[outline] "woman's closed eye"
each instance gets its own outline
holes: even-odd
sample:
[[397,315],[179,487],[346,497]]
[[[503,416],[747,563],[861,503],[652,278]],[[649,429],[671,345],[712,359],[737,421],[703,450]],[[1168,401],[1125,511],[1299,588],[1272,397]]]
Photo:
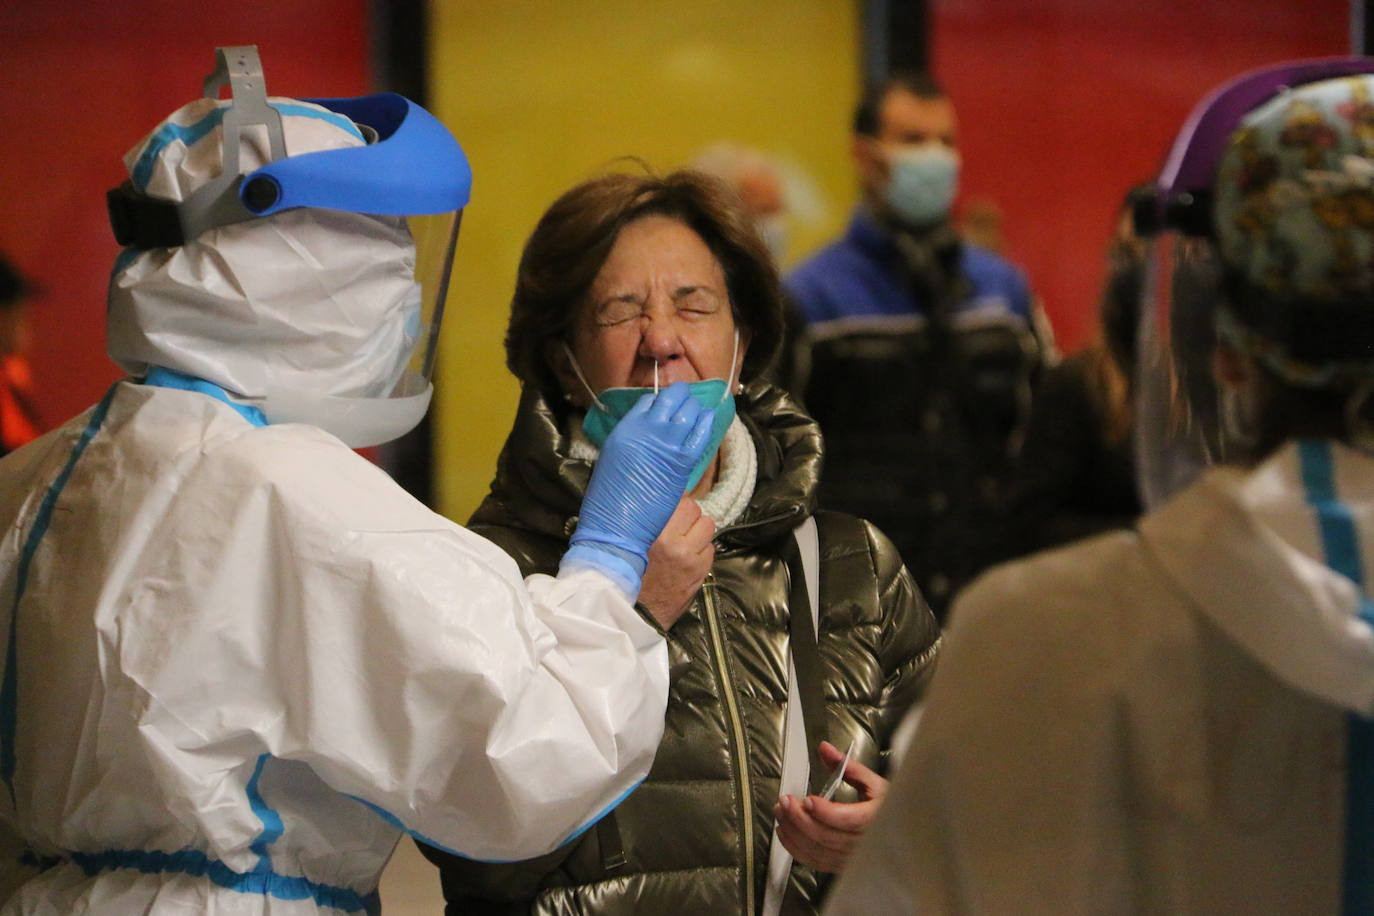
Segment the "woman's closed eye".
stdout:
[[600,327],[608,327],[620,324],[636,319],[643,314],[643,303],[636,298],[627,296],[613,298],[605,301],[598,308],[595,315],[595,322]]
[[721,299],[711,290],[701,287],[691,287],[679,290],[674,297],[674,305],[679,312],[690,315],[709,315],[717,313],[721,307]]

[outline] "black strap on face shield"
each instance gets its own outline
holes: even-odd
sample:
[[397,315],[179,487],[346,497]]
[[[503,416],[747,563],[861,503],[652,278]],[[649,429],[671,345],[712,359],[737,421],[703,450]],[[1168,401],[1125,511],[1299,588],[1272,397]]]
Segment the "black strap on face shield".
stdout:
[[152,198],[137,190],[131,181],[127,181],[107,192],[106,199],[110,222],[117,243],[122,246],[143,249],[174,247],[184,244],[185,240],[176,203]]
[[[107,210],[116,242],[122,246],[143,249],[183,246],[186,239],[178,204],[148,196],[137,189],[129,179],[106,193]],[[276,187],[271,181],[250,182],[243,190],[243,195],[250,208],[267,207],[275,203]]]
[[1213,196],[1210,189],[1200,189],[1174,194],[1170,199],[1162,200],[1159,190],[1152,189],[1150,193],[1142,193],[1132,204],[1132,219],[1136,234],[1145,239],[1171,229],[1190,237],[1211,237],[1213,233],[1212,210]]

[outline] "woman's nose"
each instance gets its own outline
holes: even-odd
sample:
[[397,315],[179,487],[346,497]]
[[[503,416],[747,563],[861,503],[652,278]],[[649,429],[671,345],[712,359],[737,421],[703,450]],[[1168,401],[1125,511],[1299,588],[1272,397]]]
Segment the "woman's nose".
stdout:
[[638,351],[641,357],[652,359],[660,363],[681,357],[684,352],[682,341],[675,322],[671,316],[658,316],[652,314],[644,316],[646,324]]

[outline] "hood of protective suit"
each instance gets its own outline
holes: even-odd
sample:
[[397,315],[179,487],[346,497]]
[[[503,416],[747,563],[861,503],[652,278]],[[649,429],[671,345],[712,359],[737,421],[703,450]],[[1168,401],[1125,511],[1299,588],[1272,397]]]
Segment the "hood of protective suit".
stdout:
[[[1363,591],[1352,579],[1330,568],[1321,522],[1308,494],[1298,443],[1289,443],[1253,472],[1231,467],[1213,468],[1196,485],[1141,521],[1140,533],[1151,553],[1175,584],[1213,623],[1290,686],[1362,715],[1374,712],[1374,629],[1358,615]],[[1329,455],[1336,498],[1347,508],[1355,536],[1352,549],[1364,557],[1374,540],[1374,458],[1335,443],[1313,443]]]
[[[404,219],[321,209],[297,209],[209,230],[175,248],[124,251],[116,263],[109,288],[107,347],[111,358],[135,377],[158,365],[213,382],[235,396],[267,399],[263,409],[272,420],[272,395],[385,398],[401,378],[420,326],[420,290],[414,279],[415,249]],[[222,114],[229,102],[202,98],[179,109],[128,153],[124,160],[135,187],[152,197],[179,203],[221,173]],[[309,103],[274,97],[268,101],[281,113],[287,155],[365,145],[357,126],[342,115]],[[268,162],[265,131],[241,138],[239,170],[244,174]]]

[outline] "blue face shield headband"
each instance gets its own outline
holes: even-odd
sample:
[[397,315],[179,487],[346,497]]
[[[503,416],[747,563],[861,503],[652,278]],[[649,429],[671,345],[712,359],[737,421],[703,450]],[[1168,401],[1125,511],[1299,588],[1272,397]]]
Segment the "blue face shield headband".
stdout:
[[[738,353],[739,333],[736,329],[730,369],[725,379],[711,379],[688,383],[690,396],[713,415],[711,433],[706,447],[689,476],[687,491],[691,490],[699,483],[736,415],[734,398],[730,391],[730,381],[734,376]],[[616,425],[642,397],[658,393],[658,364],[655,363],[655,383],[653,387],[625,387],[605,389],[598,395],[587,382],[571,350],[565,341],[562,345],[574,371],[593,401],[583,420],[583,430],[589,441],[601,449]]]
[[[218,67],[204,82],[204,97],[216,98],[227,80],[231,87],[232,104],[223,110],[223,173],[179,204],[150,198],[128,181],[107,194],[111,222],[119,244],[143,249],[179,246],[209,229],[272,215],[288,208],[311,207],[390,216],[412,216],[448,213],[461,210],[469,200],[472,176],[466,156],[450,132],[428,112],[395,93],[343,99],[305,99],[351,119],[371,142],[364,146],[287,156],[280,113],[267,100],[261,65],[255,46],[218,48]],[[240,136],[254,129],[266,130],[272,161],[247,174],[239,174]]]

